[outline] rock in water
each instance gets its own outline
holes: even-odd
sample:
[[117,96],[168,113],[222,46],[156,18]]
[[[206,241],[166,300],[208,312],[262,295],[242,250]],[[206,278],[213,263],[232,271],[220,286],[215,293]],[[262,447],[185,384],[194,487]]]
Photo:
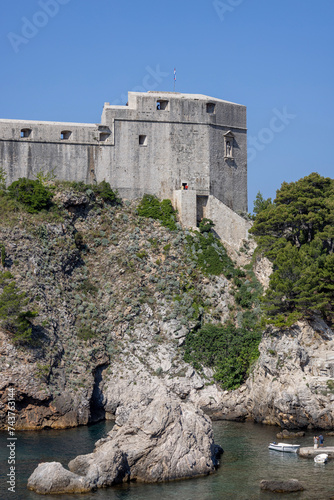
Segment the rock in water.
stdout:
[[181,402],[177,399],[163,395],[153,400],[149,400],[129,407],[118,407],[116,414],[116,422],[115,426],[106,439],[98,441],[94,453],[77,457],[69,463],[70,470],[79,474],[83,474],[100,487],[106,485],[101,476],[101,471],[110,460],[116,450],[120,450],[126,454],[131,479],[146,482],[155,482],[186,478],[213,473],[218,464],[217,456],[223,450],[214,444],[211,423],[202,411],[187,403]]
[[299,437],[303,437],[305,436],[305,432],[303,431],[295,432],[291,432],[285,429],[283,431],[276,434],[276,438],[279,439],[287,439]]
[[305,488],[303,486],[297,479],[291,479],[287,480],[281,480],[283,481],[275,480],[261,480],[260,485],[261,490],[265,490],[278,493],[286,493],[300,491],[304,491]]
[[128,480],[130,476],[130,471],[125,453],[118,449],[111,446],[100,454],[94,453],[77,457],[68,464],[71,472],[85,477],[92,489],[110,486],[124,482]]
[[122,414],[122,426],[116,418],[116,427],[109,433],[113,444],[126,452],[131,472],[131,478],[147,482],[156,482],[190,477],[212,473],[217,466],[216,451],[214,443],[211,422],[201,410],[190,404],[182,402],[176,398],[160,396],[149,403],[146,408],[141,405],[129,412],[128,418],[124,422],[124,413],[120,410]]
[[182,401],[165,393],[159,393],[154,399],[148,398],[139,403],[134,403],[130,406],[122,406],[117,409],[115,426],[106,438],[99,440],[93,453],[79,456],[69,463],[70,472],[66,470],[57,462],[41,464],[29,478],[28,487],[40,493],[82,492],[113,485],[130,479],[145,482],[158,482],[205,475],[214,472],[218,464],[218,457],[223,451],[221,447],[214,444],[211,421],[202,411],[191,404]]
[[63,466],[58,462],[53,462],[49,463],[40,463],[28,480],[28,489],[33,490],[40,494],[52,494],[75,493],[84,493],[89,491],[92,489],[88,481],[83,477],[81,477],[63,468]]

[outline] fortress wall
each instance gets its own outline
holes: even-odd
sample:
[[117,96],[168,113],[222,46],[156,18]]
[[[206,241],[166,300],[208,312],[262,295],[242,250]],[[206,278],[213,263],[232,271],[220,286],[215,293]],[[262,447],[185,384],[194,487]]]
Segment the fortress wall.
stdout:
[[175,190],[173,194],[172,202],[174,207],[178,212],[180,222],[185,226],[189,228],[196,228],[196,206],[197,200],[196,191],[190,190]]
[[[187,182],[190,188],[202,191],[209,192],[209,135],[206,125],[187,125],[165,122],[119,120],[115,118],[115,146],[110,153],[109,159],[100,163],[98,178],[102,172],[112,185],[127,197],[134,198],[147,193],[155,194],[162,198],[171,198],[175,189],[180,189],[183,182]],[[146,143],[140,146],[139,142],[139,136],[146,136]]]
[[215,225],[214,230],[222,240],[226,242],[235,249],[239,249],[243,240],[248,238],[248,231],[251,226],[251,222],[247,221],[217,199],[214,196],[210,195],[208,199],[206,210],[206,217],[214,221]]
[[[234,128],[226,129],[219,127],[211,127],[210,138],[210,174],[211,180],[210,193],[234,211],[239,212],[247,212],[247,134],[246,130],[239,130]],[[221,150],[224,144],[224,134],[231,130],[234,136],[233,143],[233,158],[225,158],[225,152]]]
[[246,107],[242,105],[237,104],[228,102],[218,102],[216,104],[215,111],[216,123],[225,126],[230,127],[232,126],[236,128],[246,129]]
[[[210,152],[210,138],[208,124],[211,120],[206,111],[205,101],[175,98],[165,94],[161,97],[158,93],[146,94],[129,93],[129,105],[124,107],[105,105],[102,115],[102,123],[111,128],[114,123],[115,135],[115,150],[110,152],[109,165],[103,161],[97,177],[101,177],[101,168],[105,177],[124,197],[133,198],[149,193],[155,194],[162,198],[172,198],[174,190],[180,189],[182,182],[187,182],[190,188],[208,194],[210,186],[209,174]],[[164,110],[157,110],[157,102],[160,98],[168,101],[168,108]],[[146,141],[144,145],[139,145],[139,136],[146,136]]]
[[[39,171],[50,172],[53,168],[58,179],[90,182],[94,179],[94,175],[98,162],[98,125],[11,120],[0,120],[0,163],[8,173],[7,183],[11,183],[21,177],[34,178]],[[69,139],[61,139],[61,132],[70,132]],[[21,130],[27,131],[27,137],[21,137]]]

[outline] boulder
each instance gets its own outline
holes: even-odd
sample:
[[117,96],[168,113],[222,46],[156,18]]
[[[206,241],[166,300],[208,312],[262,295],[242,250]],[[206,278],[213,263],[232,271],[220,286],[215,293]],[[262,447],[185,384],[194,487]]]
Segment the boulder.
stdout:
[[279,439],[288,439],[298,437],[303,437],[305,436],[305,432],[303,431],[294,432],[284,429],[283,431],[276,434],[276,437]]
[[53,199],[53,201],[65,207],[66,208],[73,207],[84,206],[89,204],[89,199],[87,195],[83,193],[80,193],[72,191],[63,191],[65,192],[60,192],[55,195]]
[[140,402],[134,402],[127,406],[121,406],[117,409],[115,425],[107,437],[99,440],[93,453],[79,456],[69,463],[70,472],[64,469],[58,462],[40,464],[29,479],[28,487],[39,493],[83,492],[113,485],[130,479],[145,482],[158,482],[199,476],[213,473],[219,464],[218,459],[223,451],[219,445],[214,444],[211,421],[201,410],[190,403],[181,401],[176,397],[159,391],[154,398],[145,398]]
[[[222,449],[213,442],[211,422],[201,410],[188,403],[181,402],[176,398],[167,396],[162,394],[154,399],[147,399],[140,403],[135,403],[131,406],[126,407],[122,406],[117,409],[115,426],[106,439],[98,440],[94,453],[78,457],[69,463],[70,470],[84,476],[99,487],[108,485],[104,476],[101,472],[112,462],[117,451],[126,455],[131,480],[146,482],[157,482],[205,475],[213,472],[218,464],[218,456],[222,453]],[[123,462],[123,481],[128,470]]]
[[52,494],[75,493],[84,493],[89,491],[92,489],[86,478],[77,475],[67,470],[58,462],[52,462],[48,463],[40,463],[28,480],[28,489],[35,491],[40,494]]
[[86,478],[92,488],[98,488],[105,487],[127,481],[129,478],[130,471],[125,453],[113,447],[112,442],[107,442],[108,446],[105,447],[101,453],[93,453],[86,455],[82,455],[77,457],[68,464],[70,471]]
[[109,433],[114,445],[126,452],[131,474],[131,479],[147,482],[156,482],[197,476],[212,473],[218,465],[217,456],[217,451],[214,444],[211,422],[202,411],[189,403],[185,403],[174,397],[164,397],[159,396],[146,406],[145,411],[141,404],[134,408],[129,413],[127,421],[125,423],[123,411],[121,426],[119,421],[116,417],[116,427]]
[[304,491],[305,488],[303,486],[297,479],[290,479],[286,480],[262,480],[260,483],[260,489],[277,493],[287,493],[291,492]]

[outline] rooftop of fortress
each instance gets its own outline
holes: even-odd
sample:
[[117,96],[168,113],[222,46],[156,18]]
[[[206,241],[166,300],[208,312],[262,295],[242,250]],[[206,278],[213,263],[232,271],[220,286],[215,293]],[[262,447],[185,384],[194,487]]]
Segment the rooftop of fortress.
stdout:
[[[146,93],[142,92],[134,92],[130,91],[128,94],[133,96],[144,97],[148,97],[163,98],[163,97],[176,99],[187,100],[197,100],[210,101],[226,103],[242,106],[242,105],[229,101],[224,100],[201,94],[179,93],[180,92],[157,91],[147,91]],[[108,104],[110,103],[105,103]]]
[[[103,110],[107,109],[118,110],[132,110],[137,109],[138,100],[147,99],[150,101],[168,100],[183,101],[199,101],[209,103],[221,103],[240,107],[241,108],[246,108],[246,106],[232,102],[200,94],[195,94],[161,91],[133,92],[129,91],[128,94],[128,103],[125,105],[111,104],[105,101]],[[0,123],[7,124],[10,122],[19,126],[20,124],[25,125],[60,125],[61,124],[74,127],[90,127],[98,125],[97,123],[68,122],[64,121],[65,122],[41,120],[9,119],[0,119]]]

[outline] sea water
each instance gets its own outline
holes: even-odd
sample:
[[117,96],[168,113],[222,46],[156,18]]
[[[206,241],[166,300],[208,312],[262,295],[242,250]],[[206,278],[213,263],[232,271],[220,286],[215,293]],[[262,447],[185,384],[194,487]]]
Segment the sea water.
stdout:
[[[268,450],[268,444],[272,441],[277,441],[276,435],[278,428],[249,423],[222,422],[214,422],[215,442],[221,445],[224,450],[220,466],[215,474],[199,478],[152,485],[148,484],[132,483],[100,490],[82,495],[60,495],[49,497],[58,500],[69,500],[75,498],[82,500],[220,500],[228,499],[239,500],[271,500],[272,498],[328,500],[334,493],[334,459],[326,464],[315,464],[313,459],[303,459],[296,454],[284,453]],[[16,433],[15,493],[8,491],[7,476],[9,472],[7,439],[8,435],[4,431],[0,435],[0,483],[0,500],[40,500],[45,497],[27,490],[26,486],[28,478],[40,462],[59,461],[66,467],[69,461],[78,455],[92,452],[96,441],[112,428],[112,422],[102,422],[95,425],[60,431],[48,430]],[[273,494],[260,491],[260,479],[288,479],[293,478],[300,480],[307,489],[303,492],[286,494]],[[314,433],[308,432],[305,437],[286,441],[304,446],[312,446]],[[334,437],[327,437],[325,432],[325,445],[334,446]]]

